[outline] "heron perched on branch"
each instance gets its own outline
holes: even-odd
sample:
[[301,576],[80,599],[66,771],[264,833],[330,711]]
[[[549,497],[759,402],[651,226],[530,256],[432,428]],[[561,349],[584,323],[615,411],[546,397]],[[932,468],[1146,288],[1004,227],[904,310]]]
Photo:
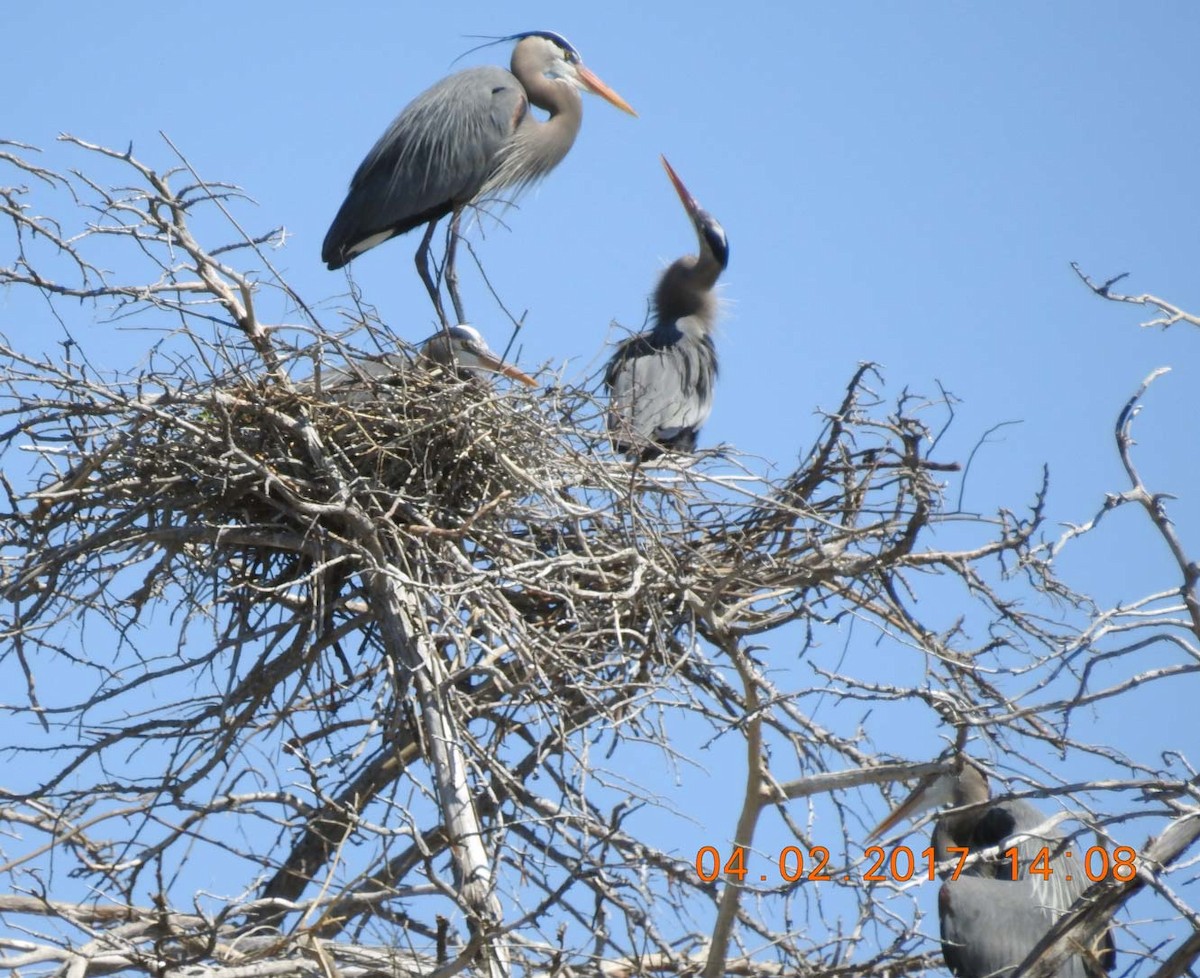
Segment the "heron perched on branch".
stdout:
[[[396,235],[427,224],[416,258],[417,268],[444,326],[450,325],[443,310],[439,286],[430,270],[429,247],[439,219],[452,214],[444,274],[459,322],[465,319],[457,285],[454,261],[462,210],[503,190],[519,191],[550,172],[568,153],[580,128],[582,113],[581,89],[595,93],[626,112],[637,114],[620,96],[583,65],[578,51],[561,35],[548,31],[531,31],[500,39],[516,41],[509,71],[493,66],[474,67],[451,75],[420,94],[399,114],[360,164],[351,181],[349,191],[324,239],[321,256],[330,270],[340,268],[360,254]],[[532,116],[530,105],[546,110],[550,117],[543,123]]]
[[[997,846],[998,854],[993,860],[980,859],[963,867],[955,879],[946,878],[940,889],[938,903],[944,960],[957,978],[1003,978],[1024,961],[1040,940],[1089,885],[1084,866],[1067,847],[1062,834],[1048,825],[1052,820],[1023,799],[991,800],[986,774],[962,754],[957,755],[952,772],[930,775],[872,831],[870,838],[878,837],[899,822],[929,809],[950,805],[950,809],[937,818],[932,840],[937,863],[958,859]],[[1105,932],[1097,947],[1072,956],[1058,972],[1058,978],[1082,978],[1115,967],[1115,950],[1110,930]]]
[[699,430],[711,412],[718,365],[711,334],[715,324],[718,303],[713,289],[728,261],[728,241],[720,222],[702,209],[664,157],[662,163],[696,231],[699,244],[698,254],[679,258],[663,272],[653,297],[653,328],[622,342],[608,364],[604,381],[610,396],[609,427],[615,448],[648,460],[667,450],[693,451]]

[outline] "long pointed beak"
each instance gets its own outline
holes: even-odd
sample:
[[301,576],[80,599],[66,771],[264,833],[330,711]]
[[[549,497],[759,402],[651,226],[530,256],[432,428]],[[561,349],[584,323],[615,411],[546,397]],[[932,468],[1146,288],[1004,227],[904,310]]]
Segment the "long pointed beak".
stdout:
[[873,840],[881,836],[895,825],[937,805],[938,801],[935,789],[938,779],[943,776],[935,774],[922,778],[909,796],[889,813],[868,835],[868,840]]
[[694,223],[698,223],[698,216],[704,213],[702,208],[683,183],[664,155],[659,157],[683,205]]
[[659,157],[691,221],[698,238],[701,264],[707,266],[707,271],[712,274],[712,283],[727,266],[729,258],[729,244],[723,228],[715,218],[701,207],[699,203],[692,195],[664,156]]
[[579,80],[593,93],[603,98],[611,104],[637,118],[637,113],[619,94],[600,79],[597,75],[580,63],[574,65]]
[[522,383],[530,387],[539,387],[538,382],[514,366],[503,361],[490,351],[483,352],[475,351],[474,355],[478,359],[480,366]]

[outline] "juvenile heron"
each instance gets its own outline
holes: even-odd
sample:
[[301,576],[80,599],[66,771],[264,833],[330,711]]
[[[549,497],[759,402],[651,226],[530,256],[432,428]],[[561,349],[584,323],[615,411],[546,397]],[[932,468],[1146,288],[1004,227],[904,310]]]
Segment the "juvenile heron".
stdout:
[[[500,374],[532,387],[538,386],[537,381],[514,366],[504,361],[491,350],[479,331],[469,325],[462,324],[442,329],[417,344],[418,362],[425,361],[426,366],[432,364],[456,376],[487,379],[487,374]],[[327,366],[320,373],[320,385],[323,390],[337,390],[358,381],[389,382],[400,377],[403,371],[412,369],[414,361],[411,353],[392,352],[384,354],[355,356],[346,366]]]
[[[950,806],[936,821],[932,841],[938,863],[958,857],[948,847],[966,847],[972,854],[996,846],[1001,854],[993,861],[980,860],[962,869],[957,879],[943,881],[938,902],[944,961],[957,978],[1003,978],[1024,961],[1043,936],[1089,885],[1083,865],[1072,853],[1062,848],[1063,834],[1045,827],[1048,818],[1024,799],[991,800],[986,774],[967,758],[959,754],[952,772],[928,776],[920,781],[914,791],[875,828],[869,838],[878,837],[899,822],[929,809]],[[1089,952],[1093,965],[1110,972],[1115,964],[1115,948],[1110,930],[1105,932],[1096,949]],[[1077,954],[1058,970],[1058,978],[1088,978],[1089,970]],[[1017,850],[1017,879],[1013,879],[1013,862],[1004,853],[1014,845]],[[1022,833],[1028,836],[1021,841],[1009,841]]]
[[[458,292],[454,261],[462,210],[505,189],[518,192],[547,174],[564,158],[576,138],[582,119],[581,89],[592,92],[634,116],[635,110],[584,65],[577,50],[561,35],[548,31],[530,31],[502,39],[516,41],[509,71],[491,65],[463,70],[440,81],[415,98],[390,125],[355,171],[348,193],[324,239],[321,258],[331,270],[342,267],[357,256],[392,237],[427,224],[416,258],[417,268],[444,326],[449,325],[429,263],[429,248],[438,220],[452,214],[445,269],[447,284],[460,323],[465,318]],[[537,121],[530,112],[531,104],[550,113],[546,122]]]
[[712,336],[718,305],[713,289],[728,261],[728,241],[720,222],[702,209],[664,157],[662,162],[696,231],[699,244],[698,254],[679,258],[662,273],[653,298],[653,328],[622,341],[608,364],[604,380],[610,398],[609,427],[615,449],[649,460],[666,450],[694,451],[699,430],[711,412],[718,367]]
[[512,365],[505,362],[491,350],[480,333],[470,325],[461,324],[438,331],[420,344],[419,351],[424,357],[440,366],[454,369],[457,373],[484,379],[486,373],[498,373],[532,387],[538,386],[537,381]]

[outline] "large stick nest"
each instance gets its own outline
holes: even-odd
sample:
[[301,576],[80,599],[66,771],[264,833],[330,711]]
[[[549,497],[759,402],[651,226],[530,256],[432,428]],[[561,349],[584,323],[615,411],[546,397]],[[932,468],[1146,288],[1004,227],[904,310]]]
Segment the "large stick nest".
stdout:
[[[852,585],[869,597],[872,566],[894,573],[937,508],[939,490],[922,425],[903,410],[877,420],[862,369],[803,466],[773,485],[711,458],[667,458],[654,467],[634,466],[613,454],[593,421],[601,409],[580,391],[510,392],[473,379],[461,380],[402,352],[368,360],[348,350],[317,343],[297,355],[294,383],[282,370],[253,372],[254,350],[222,344],[207,351],[224,369],[198,378],[192,362],[116,384],[99,384],[78,367],[27,362],[10,386],[19,406],[40,399],[39,413],[7,437],[27,437],[45,465],[18,533],[40,538],[19,566],[7,567],[8,590],[33,618],[103,584],[112,621],[126,625],[147,598],[173,582],[196,602],[217,577],[218,600],[254,604],[256,624],[272,604],[294,622],[299,610],[313,641],[367,615],[360,575],[392,567],[407,576],[442,633],[468,661],[518,648],[544,668],[557,661],[567,668],[633,651],[671,662],[681,626],[738,634],[763,630],[802,614],[820,595]],[[113,599],[113,583],[136,566],[148,568],[128,597]],[[1021,525],[1002,547],[1014,547],[1029,529]],[[23,358],[9,350],[14,379]]]

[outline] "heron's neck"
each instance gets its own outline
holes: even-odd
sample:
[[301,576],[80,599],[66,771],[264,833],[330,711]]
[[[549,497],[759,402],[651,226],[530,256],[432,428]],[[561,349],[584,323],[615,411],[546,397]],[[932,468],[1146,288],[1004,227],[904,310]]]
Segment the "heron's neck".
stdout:
[[720,269],[715,261],[708,262],[695,256],[687,256],[672,263],[662,275],[654,296],[655,330],[661,338],[668,339],[679,333],[698,339],[709,335],[716,323],[717,301],[713,291]]
[[519,135],[542,160],[546,170],[555,165],[567,154],[579,131],[582,117],[582,99],[576,88],[567,81],[546,77],[540,58],[533,49],[526,49],[519,45],[513,52],[512,71],[524,88],[531,104],[548,112],[549,117],[544,124],[528,113],[520,123]]
[[940,862],[952,855],[946,850],[946,846],[989,846],[998,843],[1000,839],[980,840],[977,829],[985,814],[984,810],[977,808],[959,809],[980,804],[989,800],[989,792],[986,781],[981,778],[960,777],[954,787],[950,802],[953,807],[938,817],[934,837],[934,843],[938,850],[937,857]]
[[708,301],[693,307],[681,307],[677,309],[657,309],[653,331],[660,339],[671,340],[682,336],[690,339],[699,340],[709,337],[714,329],[716,317],[716,303],[709,297]]
[[971,845],[974,825],[979,817],[979,812],[973,811],[968,813],[950,812],[942,815],[939,820],[939,826],[947,840],[946,845],[965,846]]

